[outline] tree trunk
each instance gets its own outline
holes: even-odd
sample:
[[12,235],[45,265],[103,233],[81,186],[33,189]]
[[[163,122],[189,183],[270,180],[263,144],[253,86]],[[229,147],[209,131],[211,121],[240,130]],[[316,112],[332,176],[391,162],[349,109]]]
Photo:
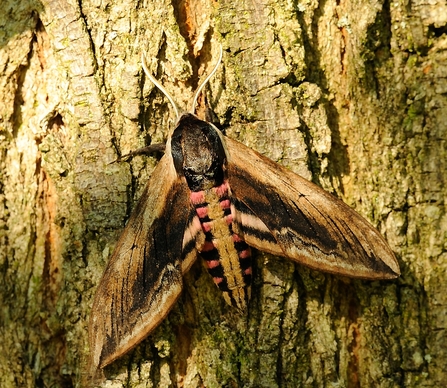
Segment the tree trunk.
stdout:
[[1,387],[82,387],[88,352],[87,333],[88,319],[94,293],[120,232],[155,165],[158,157],[136,157],[129,163],[112,163],[121,155],[145,145],[164,141],[175,119],[167,101],[142,74],[140,55],[145,49],[150,67],[183,110],[189,108],[195,88],[215,64],[220,44],[224,50],[223,62],[199,105],[199,114],[209,107],[214,122],[229,135],[334,193],[371,221],[382,232],[399,259],[403,275],[396,281],[367,282],[327,275],[260,252],[255,253],[254,282],[248,315],[241,315],[227,305],[199,260],[185,277],[183,295],[163,323],[134,350],[105,369],[109,387],[243,387],[407,387],[442,386],[447,380],[447,244],[447,220],[445,202],[447,195],[447,6],[441,2],[387,2],[199,1],[25,1],[3,0],[1,13],[0,142],[0,272],[1,276],[0,379]]

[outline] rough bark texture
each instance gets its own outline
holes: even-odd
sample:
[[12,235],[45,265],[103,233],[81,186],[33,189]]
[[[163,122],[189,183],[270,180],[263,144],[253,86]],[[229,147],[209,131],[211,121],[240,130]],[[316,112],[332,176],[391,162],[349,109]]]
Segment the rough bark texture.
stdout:
[[214,64],[219,44],[224,47],[224,60],[206,95],[214,120],[226,133],[339,195],[380,229],[399,258],[403,275],[396,281],[378,282],[354,281],[324,274],[260,253],[256,255],[253,295],[248,316],[241,316],[226,305],[200,261],[185,278],[184,295],[162,325],[141,345],[106,369],[107,387],[224,387],[420,387],[443,386],[447,380],[447,220],[445,202],[447,195],[447,5],[440,0],[422,2],[257,0],[209,2],[205,0],[159,1],[3,1],[0,16],[0,277],[0,387],[80,387],[88,350],[87,325],[93,294],[118,236],[157,159],[137,157],[129,164],[110,163],[120,154],[165,139],[174,119],[167,102],[141,73],[140,56],[144,49],[153,60],[151,67],[181,107],[187,108],[201,76]]

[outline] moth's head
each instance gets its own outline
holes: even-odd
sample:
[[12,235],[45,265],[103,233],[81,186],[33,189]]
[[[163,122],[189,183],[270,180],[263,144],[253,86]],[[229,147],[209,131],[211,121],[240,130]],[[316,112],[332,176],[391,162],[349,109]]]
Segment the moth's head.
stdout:
[[142,62],[143,68],[147,76],[154,84],[169,100],[175,112],[178,119],[177,124],[172,135],[168,140],[166,146],[166,152],[171,152],[177,174],[185,177],[191,190],[196,191],[204,190],[222,184],[224,177],[226,159],[226,155],[223,142],[219,130],[211,124],[205,121],[200,120],[194,113],[198,97],[205,86],[217,70],[222,59],[222,47],[220,47],[220,54],[216,65],[213,70],[206,78],[196,91],[190,112],[179,115],[179,111],[172,98],[167,91],[153,76],[146,67],[144,51],[142,54]]
[[225,170],[226,158],[225,150],[218,129],[211,124],[190,113],[184,113],[178,120],[177,125],[171,138],[171,152],[177,173],[185,177],[191,190],[196,191],[205,190],[223,183]]

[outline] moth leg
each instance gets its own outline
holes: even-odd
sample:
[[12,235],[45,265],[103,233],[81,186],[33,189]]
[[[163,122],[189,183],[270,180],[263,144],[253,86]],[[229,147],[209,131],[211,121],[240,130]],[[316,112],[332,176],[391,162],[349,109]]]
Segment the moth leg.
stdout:
[[129,153],[121,156],[116,159],[113,163],[122,162],[126,162],[130,160],[134,157],[140,155],[150,155],[157,152],[162,153],[166,152],[165,151],[166,145],[165,143],[155,143],[157,144],[152,144],[146,147],[140,148]]

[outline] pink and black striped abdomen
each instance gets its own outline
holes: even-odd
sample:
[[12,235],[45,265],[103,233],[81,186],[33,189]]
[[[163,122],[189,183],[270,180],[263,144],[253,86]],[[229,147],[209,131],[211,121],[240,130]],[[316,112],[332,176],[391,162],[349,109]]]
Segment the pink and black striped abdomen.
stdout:
[[252,276],[251,259],[251,249],[240,236],[233,232],[233,216],[231,212],[231,191],[228,184],[225,180],[222,185],[201,191],[191,192],[191,201],[195,208],[205,235],[205,242],[200,250],[201,254],[205,261],[209,272],[212,276],[216,284],[223,293],[224,297],[228,304],[236,306],[242,310],[246,308]]

